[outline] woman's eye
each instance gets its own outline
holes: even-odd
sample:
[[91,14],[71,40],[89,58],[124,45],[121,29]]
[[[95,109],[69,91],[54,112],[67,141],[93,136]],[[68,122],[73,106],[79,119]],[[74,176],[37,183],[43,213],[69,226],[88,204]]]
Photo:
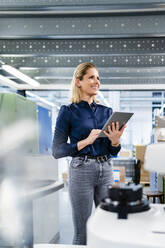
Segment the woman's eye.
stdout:
[[[90,76],[89,79],[93,79],[94,77],[95,76]],[[98,80],[100,81],[100,78],[98,76],[97,79]]]

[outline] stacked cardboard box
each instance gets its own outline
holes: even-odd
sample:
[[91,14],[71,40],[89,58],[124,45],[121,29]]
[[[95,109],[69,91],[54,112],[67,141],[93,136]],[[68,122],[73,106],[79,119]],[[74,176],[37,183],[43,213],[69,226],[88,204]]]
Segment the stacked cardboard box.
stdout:
[[119,153],[119,157],[125,157],[123,158],[127,157],[125,158],[130,158],[131,156],[132,155],[130,150],[121,150]]
[[140,161],[141,170],[140,171],[140,183],[145,184],[149,184],[150,182],[150,173],[144,169],[144,159],[146,148],[146,146],[144,145],[136,145],[135,149],[135,153],[136,159],[139,159]]

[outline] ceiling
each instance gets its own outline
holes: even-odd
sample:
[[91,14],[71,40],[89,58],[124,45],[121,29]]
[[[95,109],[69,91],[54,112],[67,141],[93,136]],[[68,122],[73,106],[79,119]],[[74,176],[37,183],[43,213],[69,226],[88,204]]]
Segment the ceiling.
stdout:
[[102,89],[107,90],[165,90],[165,1],[135,0],[114,0],[18,0],[0,0],[0,60],[19,69],[26,74],[40,82],[40,88],[35,88],[27,85],[1,70],[0,73],[6,76],[20,84],[23,91],[27,89],[32,90],[48,91],[61,90],[66,90],[70,88],[70,83],[74,69],[79,63],[87,61],[93,62],[99,68],[101,79]]

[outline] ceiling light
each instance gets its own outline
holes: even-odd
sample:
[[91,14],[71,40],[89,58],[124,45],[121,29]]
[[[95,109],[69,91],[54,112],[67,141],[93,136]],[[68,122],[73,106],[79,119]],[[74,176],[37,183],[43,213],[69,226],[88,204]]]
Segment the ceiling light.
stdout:
[[6,64],[2,64],[1,68],[14,76],[30,85],[36,87],[40,86],[40,83],[39,83],[35,80],[24,74],[17,69],[11,66]]
[[57,107],[58,110],[59,108],[59,106],[54,103],[47,100],[39,96],[28,91],[26,91],[26,93],[27,95],[35,98],[41,102],[42,102],[52,107]]
[[7,78],[7,77],[0,75],[0,84],[11,87],[12,88],[16,89],[20,89],[20,85],[10,79]]

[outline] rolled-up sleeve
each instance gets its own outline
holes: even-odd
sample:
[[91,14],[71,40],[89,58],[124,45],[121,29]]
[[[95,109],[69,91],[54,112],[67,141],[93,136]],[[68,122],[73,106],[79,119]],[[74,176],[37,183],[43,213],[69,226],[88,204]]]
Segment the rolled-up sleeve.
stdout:
[[68,106],[63,105],[60,110],[57,118],[56,123],[53,141],[52,150],[52,154],[56,159],[68,156],[74,156],[78,153],[77,144],[78,143],[73,144],[67,143],[70,131],[70,111]]

